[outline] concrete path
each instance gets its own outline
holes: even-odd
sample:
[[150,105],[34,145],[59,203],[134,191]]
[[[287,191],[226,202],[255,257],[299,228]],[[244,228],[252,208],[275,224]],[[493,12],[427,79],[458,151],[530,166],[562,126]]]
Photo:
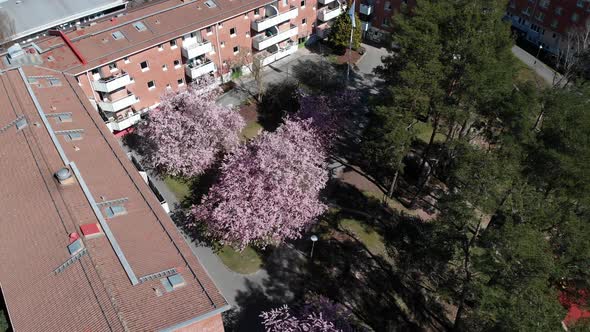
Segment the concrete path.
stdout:
[[512,51],[514,55],[537,73],[541,77],[551,86],[558,82],[562,79],[562,75],[551,68],[537,59],[532,55],[527,52],[521,48],[516,45],[512,47]]

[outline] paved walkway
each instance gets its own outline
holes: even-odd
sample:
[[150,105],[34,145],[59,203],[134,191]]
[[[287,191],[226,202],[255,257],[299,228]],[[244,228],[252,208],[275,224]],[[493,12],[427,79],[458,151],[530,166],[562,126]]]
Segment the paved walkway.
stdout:
[[551,68],[537,59],[532,55],[527,52],[521,48],[516,45],[512,47],[512,51],[514,55],[537,73],[541,77],[551,86],[562,79],[562,75]]

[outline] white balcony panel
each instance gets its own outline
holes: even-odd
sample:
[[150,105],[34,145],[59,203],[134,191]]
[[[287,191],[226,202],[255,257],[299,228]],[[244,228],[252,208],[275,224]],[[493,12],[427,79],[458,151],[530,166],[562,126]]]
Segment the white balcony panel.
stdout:
[[361,30],[364,31],[368,31],[371,27],[371,23],[369,22],[361,21]]
[[138,102],[137,98],[132,93],[127,96],[114,101],[110,101],[106,100],[105,101],[101,101],[98,103],[100,107],[103,111],[110,112],[116,112],[132,105]]
[[278,60],[288,56],[295,53],[297,51],[298,47],[295,43],[283,49],[279,50],[276,52],[266,56],[266,57],[262,58],[262,65],[265,66]]
[[359,10],[361,14],[370,15],[373,13],[373,6],[368,4],[361,4]]
[[319,3],[325,5],[326,5],[335,1],[336,0],[318,0]]
[[263,34],[258,35],[253,38],[253,47],[258,50],[262,50],[294,36],[297,36],[298,32],[298,27],[294,25],[291,25],[291,28],[288,30],[280,32],[273,36],[266,36]]
[[141,114],[139,113],[135,113],[131,115],[121,119],[115,119],[111,121],[108,122],[107,125],[111,131],[119,131],[124,130],[134,125],[140,121],[141,119]]
[[131,79],[128,73],[123,73],[125,74],[118,75],[110,78],[102,79],[97,80],[92,82],[93,89],[96,91],[108,93],[114,91],[127,85],[131,83]]
[[200,43],[194,43],[186,44],[188,45],[183,44],[182,49],[182,56],[188,59],[191,59],[208,53],[212,51],[213,49],[211,42],[207,41]]
[[190,77],[191,79],[195,79],[206,74],[208,74],[215,71],[215,64],[211,61],[210,60],[202,64],[189,64],[185,66],[185,71],[186,75]]
[[326,6],[318,11],[318,19],[321,21],[325,22],[333,19],[337,17],[344,12],[344,8],[343,7],[339,7],[332,9],[328,9]]
[[274,16],[268,17],[253,21],[251,24],[252,29],[258,32],[263,31],[271,27],[290,20],[296,18],[298,14],[298,8],[292,6],[290,10],[286,12],[280,13]]

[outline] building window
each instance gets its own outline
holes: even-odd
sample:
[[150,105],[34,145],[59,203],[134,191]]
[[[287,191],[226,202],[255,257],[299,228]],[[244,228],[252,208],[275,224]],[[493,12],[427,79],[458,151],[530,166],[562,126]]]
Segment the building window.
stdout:
[[236,28],[234,27],[235,28],[230,28],[230,35],[233,37],[235,37],[236,33]]
[[218,27],[219,29],[223,28],[223,24],[221,21],[219,24],[218,22]]
[[155,86],[155,82],[153,80],[148,82],[147,81],[147,85],[149,90],[154,89],[156,85]]
[[169,83],[166,85],[166,89],[171,89],[171,85]]
[[288,4],[288,0],[283,0],[282,2],[282,6],[287,6]]
[[163,64],[162,66],[162,70],[165,71],[167,71],[167,64]]
[[388,27],[390,24],[390,19],[387,17],[383,19],[383,24],[382,24],[383,26]]
[[159,45],[158,47],[158,51],[163,51],[164,49],[163,45]]
[[305,4],[305,0],[301,0],[300,6],[303,7],[305,7],[306,3]]
[[551,26],[554,30],[555,29],[558,27],[558,21],[557,19],[553,19],[552,24],[551,22]]
[[127,56],[126,58],[125,56],[124,61],[125,64],[129,64],[130,62],[130,60]]
[[537,18],[537,20],[542,22],[544,20],[545,14],[543,12],[539,12],[537,15],[536,20]]
[[558,15],[562,15],[563,9],[562,7],[558,7],[555,9],[555,13]]
[[550,3],[550,1],[548,0],[543,0],[540,2],[540,6],[543,8],[548,8],[548,7]]
[[302,21],[302,25],[305,25],[306,23],[306,18],[303,18]]
[[255,8],[257,9],[254,9],[254,15],[257,16],[259,15],[259,8]]
[[175,68],[179,68],[180,66],[180,60],[174,60],[174,66]]
[[577,7],[582,8],[583,8],[584,4],[584,0],[577,0]]
[[530,16],[531,9],[529,8],[531,7],[526,7],[523,11],[522,13],[525,15]]
[[112,63],[108,65],[109,68],[111,72],[115,71],[117,70],[117,66],[116,63]]
[[177,43],[176,40],[172,40],[171,42],[170,40],[170,45],[171,49],[173,49],[177,47]]
[[234,46],[233,49],[234,54],[239,52],[239,46]]
[[147,61],[144,61],[140,63],[140,67],[142,71],[146,71],[149,70],[149,66]]
[[226,42],[222,41],[221,40],[220,45],[222,48],[225,47],[225,43]]
[[385,10],[390,11],[392,10],[391,3],[391,1],[386,1],[385,4]]
[[577,22],[579,18],[579,15],[577,13],[573,13],[571,17],[572,22]]
[[212,27],[210,26],[206,28],[206,32],[207,34],[211,34],[212,32]]
[[184,84],[184,80],[181,78],[182,79],[178,79],[177,82],[178,86],[182,86]]
[[516,5],[514,1],[515,0],[510,1],[510,2],[509,6],[514,9],[515,7],[516,9]]

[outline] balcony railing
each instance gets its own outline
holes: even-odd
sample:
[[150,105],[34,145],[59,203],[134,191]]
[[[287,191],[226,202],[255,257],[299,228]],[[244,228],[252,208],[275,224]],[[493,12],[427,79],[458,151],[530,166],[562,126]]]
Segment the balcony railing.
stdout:
[[340,7],[331,8],[325,7],[319,10],[318,13],[318,19],[324,22],[331,20],[337,17],[344,12],[345,8],[344,6],[338,6]]
[[361,21],[361,31],[368,31],[371,27],[371,23],[369,22]]
[[291,24],[289,30],[281,31],[274,35],[267,36],[264,34],[259,34],[253,38],[253,47],[258,50],[263,50],[273,45],[297,35],[298,33],[298,27]]
[[297,44],[291,43],[285,47],[274,52],[270,52],[266,51],[260,54],[259,58],[258,58],[262,66],[265,66],[278,60],[288,56],[296,52],[298,48]]
[[107,93],[114,91],[123,87],[131,83],[131,78],[126,72],[122,72],[118,74],[107,78],[102,78],[96,81],[93,81],[92,84],[94,90]]
[[139,113],[132,113],[124,117],[114,118],[109,119],[107,123],[107,127],[112,131],[121,131],[126,129],[134,125],[140,121],[141,119],[141,114]]
[[195,79],[206,74],[216,71],[215,65],[210,59],[206,59],[201,63],[192,62],[186,65],[185,70],[186,75],[190,77],[191,79]]
[[318,0],[319,3],[325,5],[326,5],[335,1],[337,0]]
[[370,4],[361,3],[359,10],[360,13],[366,15],[371,15],[373,12],[373,6]]
[[110,112],[117,112],[138,102],[138,101],[135,95],[129,92],[128,95],[113,101],[107,100],[100,101],[98,104],[103,111]]
[[192,59],[197,57],[208,53],[212,51],[213,49],[211,42],[207,41],[202,41],[204,42],[196,43],[192,43],[185,45],[184,43],[182,46],[182,56],[188,59]]
[[252,29],[259,32],[263,31],[271,27],[290,20],[296,18],[298,14],[298,8],[294,6],[291,6],[289,11],[281,13],[271,16],[259,19],[252,22],[251,25]]

